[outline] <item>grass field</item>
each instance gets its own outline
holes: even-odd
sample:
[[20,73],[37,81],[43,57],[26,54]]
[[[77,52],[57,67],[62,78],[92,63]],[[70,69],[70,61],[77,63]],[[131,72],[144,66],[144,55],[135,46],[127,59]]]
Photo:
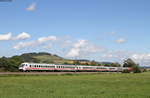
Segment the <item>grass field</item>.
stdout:
[[136,74],[121,74],[117,73],[107,74],[108,73],[102,74],[98,74],[78,75],[70,75],[72,74],[64,75],[43,75],[15,76],[7,76],[9,75],[4,76],[4,75],[0,76],[0,98],[150,98],[150,72],[144,72],[146,73]]

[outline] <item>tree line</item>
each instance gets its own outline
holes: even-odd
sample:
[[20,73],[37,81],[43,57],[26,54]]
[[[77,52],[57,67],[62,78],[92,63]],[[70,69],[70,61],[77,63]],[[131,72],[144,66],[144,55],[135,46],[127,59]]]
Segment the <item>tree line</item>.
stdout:
[[[35,59],[31,59],[33,58],[28,59],[28,57],[24,56],[23,58],[19,56],[14,56],[10,58],[2,57],[0,59],[0,71],[9,71],[14,72],[18,71],[18,68],[21,63],[26,62],[32,62],[37,63],[39,62]],[[89,63],[80,63],[79,61],[75,60],[74,60],[73,64],[76,65],[88,65],[92,66],[90,65],[95,66],[106,66],[110,67],[109,66],[115,67],[119,67],[122,65],[118,63],[119,62],[109,63],[97,63],[96,61],[92,61]],[[123,67],[132,67],[134,70],[134,72],[140,72],[140,68],[138,63],[137,65],[133,60],[129,58],[130,59],[124,60],[123,65]],[[70,63],[64,62],[64,64],[68,64]]]

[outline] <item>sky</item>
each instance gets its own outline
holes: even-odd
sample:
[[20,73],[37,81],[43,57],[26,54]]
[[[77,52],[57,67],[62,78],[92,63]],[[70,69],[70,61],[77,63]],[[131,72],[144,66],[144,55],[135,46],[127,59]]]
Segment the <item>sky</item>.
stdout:
[[78,59],[86,59],[100,61],[107,61],[118,62],[122,63],[126,58],[131,58],[142,66],[150,66],[150,38],[149,40],[150,32],[149,28],[150,24],[150,0],[6,0],[0,1],[0,57],[4,56],[9,57],[15,55],[19,55],[23,53],[34,52],[47,52],[61,56],[65,58]]

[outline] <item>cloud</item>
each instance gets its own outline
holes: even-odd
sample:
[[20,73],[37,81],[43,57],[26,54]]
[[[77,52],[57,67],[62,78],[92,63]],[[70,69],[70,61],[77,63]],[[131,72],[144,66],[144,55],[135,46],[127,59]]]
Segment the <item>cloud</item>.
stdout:
[[25,9],[29,11],[34,11],[36,8],[36,3],[35,2],[31,4]]
[[150,66],[150,53],[139,53],[127,51],[122,51],[120,50],[116,51],[112,51],[108,50],[110,51],[106,51],[102,53],[103,55],[98,57],[101,59],[102,61],[102,59],[106,61],[116,61],[122,63],[123,63],[123,62],[125,59],[130,58],[135,61],[135,62],[140,64],[140,66]]
[[74,43],[70,40],[62,40],[61,43],[62,48],[69,47]]
[[122,44],[120,43],[125,43],[127,41],[123,38],[120,38],[116,40],[116,42]]
[[36,45],[37,43],[34,41],[30,41],[32,42],[19,42],[16,46],[15,44],[14,49],[20,50],[20,49],[28,47],[32,47]]
[[50,36],[46,37],[42,37],[34,41],[24,42],[20,42],[14,46],[14,49],[21,50],[19,49],[25,48],[38,46],[43,44],[49,41],[56,41],[57,40],[56,36]]
[[69,57],[76,57],[80,55],[80,53],[79,55],[80,49],[78,48],[72,48],[67,54],[66,56]]
[[18,40],[22,40],[27,39],[31,37],[28,33],[24,32],[21,33],[14,38],[14,39]]
[[150,53],[135,53],[131,55],[130,58],[131,58],[137,62],[141,64],[140,65],[148,66],[149,65],[150,67]]
[[127,58],[129,58],[130,55],[132,55],[132,53],[128,51],[119,50],[113,51],[109,49],[110,50],[107,50],[104,54],[103,52],[102,58],[114,60],[119,61],[121,61]]
[[38,42],[43,43],[47,41],[51,41],[49,40],[53,41],[57,40],[56,36],[49,36],[47,37],[42,37],[38,39]]
[[12,34],[10,31],[9,33],[5,34],[0,34],[0,40],[11,40]]
[[102,50],[102,48],[95,45],[86,40],[79,40],[75,43],[74,43],[72,48],[67,52],[66,57],[86,57],[90,55],[92,53],[93,54]]
[[74,44],[72,49],[70,49],[70,50],[67,54],[66,56],[69,57],[75,57],[79,56],[79,52],[81,51],[81,47],[85,46],[87,44],[86,40],[78,40],[78,42]]
[[0,40],[22,40],[27,39],[31,37],[28,33],[24,32],[21,33],[16,36],[12,36],[12,33],[11,32],[4,34],[0,34]]

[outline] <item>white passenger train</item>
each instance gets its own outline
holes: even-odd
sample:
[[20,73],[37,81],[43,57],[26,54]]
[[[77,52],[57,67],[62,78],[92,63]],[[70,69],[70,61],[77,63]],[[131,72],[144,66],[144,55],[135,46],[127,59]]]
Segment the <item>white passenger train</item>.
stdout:
[[19,66],[19,70],[22,71],[91,71],[106,72],[122,72],[124,70],[129,70],[130,72],[131,68],[125,67],[111,67],[99,66],[95,66],[79,65],[68,65],[52,64],[48,64],[32,63],[23,63]]

